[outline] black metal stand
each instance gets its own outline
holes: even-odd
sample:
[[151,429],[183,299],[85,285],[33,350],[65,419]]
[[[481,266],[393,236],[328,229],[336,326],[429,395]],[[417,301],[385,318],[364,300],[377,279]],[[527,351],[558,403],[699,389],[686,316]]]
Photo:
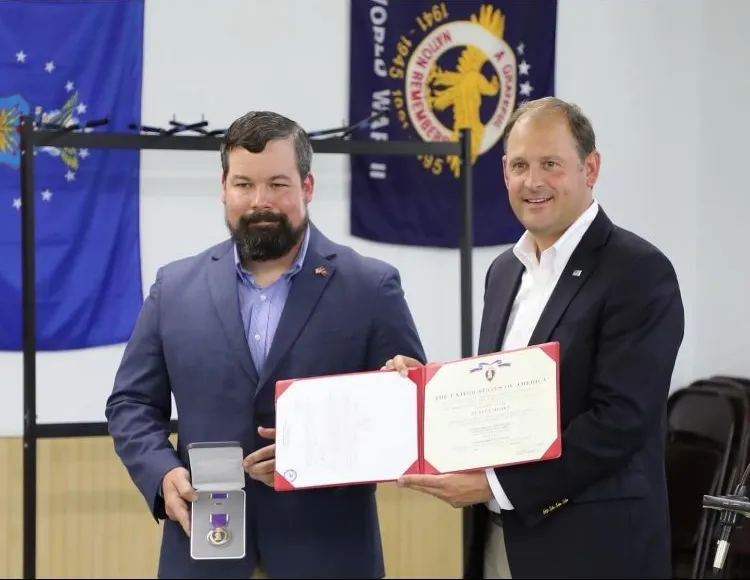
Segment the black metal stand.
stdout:
[[[218,132],[202,132],[201,136],[176,135],[179,130],[198,130],[207,124],[187,125],[156,134],[91,132],[83,133],[66,130],[43,130],[35,128],[31,117],[22,117],[20,131],[21,177],[22,262],[24,394],[23,477],[23,579],[36,579],[37,481],[36,477],[37,441],[42,438],[108,436],[106,423],[64,424],[37,424],[36,407],[36,316],[34,149],[39,146],[120,149],[194,151],[218,151],[221,141]],[[313,149],[317,154],[372,155],[376,156],[459,155],[462,161],[460,187],[461,229],[460,233],[461,317],[461,352],[463,357],[472,355],[472,252],[473,246],[471,157],[470,152],[471,135],[469,130],[463,130],[460,143],[408,141],[395,142],[361,141],[340,138],[312,139]],[[176,421],[171,425],[176,431]]]
[[461,140],[461,151],[462,161],[460,179],[461,177],[461,217],[460,240],[460,274],[461,354],[462,358],[473,356],[473,323],[472,286],[473,214],[472,178],[471,135],[470,130],[464,129],[460,132]]
[[30,118],[24,117],[21,122],[20,132],[21,148],[21,222],[22,254],[22,314],[24,431],[23,432],[23,511],[24,531],[23,570],[24,578],[36,578],[36,529],[37,511],[36,506],[37,486],[36,469],[37,447],[36,416],[36,305],[35,217],[34,149],[24,145],[33,142],[34,127]]
[[[473,282],[472,278],[473,220],[473,199],[471,195],[462,194],[461,200],[460,257],[461,348],[462,359],[473,355],[473,307],[472,294]],[[471,134],[469,130],[461,130],[462,161],[460,178],[462,192],[472,192]],[[473,523],[471,515],[471,508],[463,508],[462,513],[463,566],[467,569]]]
[[750,501],[746,495],[745,482],[750,465],[744,475],[733,495],[719,496],[703,495],[703,508],[720,511],[719,528],[719,535],[711,571],[711,578],[719,578],[723,577],[725,563],[730,550],[730,542],[732,531],[740,525],[740,517],[750,518]]

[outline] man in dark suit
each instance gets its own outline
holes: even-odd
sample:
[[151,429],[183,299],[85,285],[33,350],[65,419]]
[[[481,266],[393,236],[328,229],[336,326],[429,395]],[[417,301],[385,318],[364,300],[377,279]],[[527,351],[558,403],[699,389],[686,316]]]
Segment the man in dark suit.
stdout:
[[[523,104],[513,115],[505,131],[504,175],[512,208],[527,230],[516,245],[496,258],[487,272],[479,355],[558,340],[561,350],[560,378],[562,455],[559,459],[471,473],[404,478],[403,484],[443,499],[455,507],[471,506],[472,524],[465,578],[671,578],[670,533],[664,461],[666,404],[675,361],[683,338],[684,312],[676,274],[669,260],[649,242],[613,224],[592,196],[601,161],[591,123],[577,107],[551,97]],[[400,369],[419,363],[398,356],[384,366]]]
[[[282,493],[273,490],[275,420],[274,385],[280,379],[377,370],[384,360],[402,352],[423,361],[424,353],[395,268],[330,241],[308,221],[308,205],[313,198],[312,147],[307,135],[295,122],[271,112],[255,112],[236,120],[225,134],[221,151],[223,202],[231,239],[194,256],[161,267],[127,346],[105,409],[116,451],[157,520],[165,519],[158,576],[164,578],[249,578],[252,574],[274,578],[382,578],[384,566],[374,484]],[[247,548],[244,560],[192,560],[189,551],[190,503],[193,498],[186,448],[191,442],[241,441],[246,454]],[[177,450],[168,441],[172,394],[175,400],[179,419]]]

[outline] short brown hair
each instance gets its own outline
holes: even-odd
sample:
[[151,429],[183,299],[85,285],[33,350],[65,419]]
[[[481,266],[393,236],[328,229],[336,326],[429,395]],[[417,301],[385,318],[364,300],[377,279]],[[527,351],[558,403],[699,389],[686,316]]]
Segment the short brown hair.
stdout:
[[224,177],[228,174],[228,154],[234,149],[241,147],[252,153],[261,153],[270,141],[293,137],[298,170],[303,181],[311,171],[313,149],[308,134],[294,121],[274,112],[266,111],[253,111],[247,113],[233,122],[224,134],[220,148],[221,163]]
[[565,116],[572,134],[576,142],[578,151],[582,161],[596,149],[596,142],[595,133],[590,121],[578,106],[555,97],[544,97],[539,99],[528,101],[520,105],[514,112],[505,127],[502,136],[503,144],[506,151],[508,138],[515,124],[524,116],[542,113],[560,113]]

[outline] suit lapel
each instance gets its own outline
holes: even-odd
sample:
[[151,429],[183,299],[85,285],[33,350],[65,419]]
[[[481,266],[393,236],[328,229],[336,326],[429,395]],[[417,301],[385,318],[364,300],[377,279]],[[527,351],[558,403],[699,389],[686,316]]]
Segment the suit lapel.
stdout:
[[530,345],[541,344],[547,342],[556,326],[571,302],[581,288],[594,272],[598,262],[598,250],[606,241],[612,228],[612,223],[601,208],[594,220],[569,259],[541,315],[529,341]]
[[248,346],[240,312],[237,274],[231,242],[221,246],[213,256],[207,275],[210,294],[222,327],[230,346],[230,350],[236,354],[243,369],[255,385],[258,380],[258,375]]
[[493,292],[493,296],[485,302],[492,305],[489,310],[484,316],[485,322],[481,334],[478,349],[478,354],[483,354],[493,352],[499,349],[502,343],[512,307],[520,283],[524,268],[522,264],[514,256],[508,269],[507,276],[505,273],[497,274],[502,276],[498,289]]
[[331,259],[335,253],[319,252],[320,238],[321,234],[313,228],[307,253],[302,268],[293,279],[286,302],[265,363],[260,378],[259,391],[268,382],[304,327],[330,281],[335,274],[336,267]]

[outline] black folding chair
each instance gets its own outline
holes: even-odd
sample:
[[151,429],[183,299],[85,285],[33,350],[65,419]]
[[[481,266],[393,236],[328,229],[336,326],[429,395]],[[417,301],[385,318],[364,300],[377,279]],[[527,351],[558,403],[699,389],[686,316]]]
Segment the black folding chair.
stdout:
[[[741,477],[750,460],[750,379],[731,376],[717,375],[706,379],[695,381],[692,386],[719,391],[731,400],[735,408],[735,439],[729,463],[729,474],[727,484],[722,494],[729,495],[735,493]],[[732,532],[731,547],[724,566],[723,578],[750,578],[750,525],[740,520],[739,527]],[[713,512],[713,527],[708,548],[709,552],[708,557],[712,559],[720,530],[717,523],[720,515]]]
[[666,467],[669,496],[672,535],[673,573],[675,578],[702,578],[705,572],[716,516],[701,507],[703,494],[721,494],[729,482],[728,471],[736,429],[736,413],[732,401],[717,389],[689,386],[674,392],[668,400],[668,428],[666,452]]

